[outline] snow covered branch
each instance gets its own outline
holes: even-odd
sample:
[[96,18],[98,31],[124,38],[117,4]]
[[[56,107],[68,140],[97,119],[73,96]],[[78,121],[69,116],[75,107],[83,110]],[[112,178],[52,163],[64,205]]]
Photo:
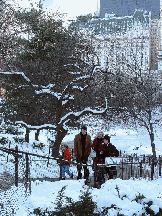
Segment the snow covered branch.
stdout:
[[26,128],[30,129],[31,130],[49,129],[49,128],[52,129],[56,129],[56,126],[51,124],[45,124],[38,126],[34,126],[26,124],[24,121],[16,121],[15,124],[16,125],[20,124]]
[[[69,88],[70,88],[72,84],[75,84],[75,82],[85,79],[89,79],[93,77],[96,69],[98,68],[99,69],[101,68],[97,65],[94,65],[92,68],[91,74],[90,75],[86,75],[78,77],[72,80],[65,88],[62,93],[62,100],[64,95],[67,91],[68,89]],[[76,88],[82,91],[88,87],[88,85],[87,85],[83,88],[80,87],[75,85],[75,86],[71,88]]]
[[32,86],[34,86],[31,82],[31,80],[23,73],[25,72],[0,72],[0,74],[9,75],[15,75],[13,74],[17,75],[21,75],[28,83],[32,84]]
[[83,110],[79,112],[75,112],[74,114],[74,112],[70,112],[63,117],[61,119],[59,123],[58,124],[60,125],[65,123],[63,122],[66,122],[72,119],[76,119],[76,120],[80,118],[82,116],[86,114],[98,115],[103,114],[107,111],[108,107],[107,104],[107,98],[105,98],[106,106],[104,110],[94,110],[90,108],[86,108]]

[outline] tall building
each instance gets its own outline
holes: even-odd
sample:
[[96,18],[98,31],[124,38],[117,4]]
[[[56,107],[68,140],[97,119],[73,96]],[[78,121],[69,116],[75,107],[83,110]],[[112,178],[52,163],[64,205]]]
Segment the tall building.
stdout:
[[153,19],[155,20],[151,20],[150,27],[150,47],[149,45],[150,49],[149,56],[150,62],[149,66],[150,70],[157,70],[158,68],[158,51],[160,48],[160,39],[161,41],[160,32],[160,20],[158,19]]
[[122,0],[100,0],[100,17],[103,18],[105,17],[105,13],[112,14],[110,13],[114,13],[117,16],[129,16],[133,14],[136,8],[137,9],[142,9],[148,11],[146,12],[151,12],[151,19],[159,19],[160,17],[160,0]]
[[[119,68],[122,70],[131,72],[132,76],[134,73],[143,74],[148,71],[149,65],[149,37],[150,31],[151,13],[146,12],[140,9],[138,9],[130,16],[117,17],[113,14],[105,14],[105,18],[93,18],[83,17],[83,20],[81,18],[74,24],[74,28],[76,32],[87,32],[87,36],[91,37],[91,44],[95,49],[99,59],[100,64],[104,70],[107,68],[111,70]],[[83,21],[88,18],[86,22]]]

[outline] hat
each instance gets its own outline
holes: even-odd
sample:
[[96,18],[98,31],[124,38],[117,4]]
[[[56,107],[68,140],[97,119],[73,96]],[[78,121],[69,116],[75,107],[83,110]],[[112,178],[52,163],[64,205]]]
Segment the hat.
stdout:
[[104,139],[105,139],[109,141],[110,143],[110,136],[106,135],[105,134]]
[[84,125],[82,125],[81,129],[86,130],[87,130],[87,127]]

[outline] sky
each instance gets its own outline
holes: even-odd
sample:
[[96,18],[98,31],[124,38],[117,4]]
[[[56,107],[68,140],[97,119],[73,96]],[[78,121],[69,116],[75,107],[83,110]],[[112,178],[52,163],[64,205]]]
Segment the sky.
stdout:
[[[65,14],[66,20],[72,20],[76,18],[76,16],[82,15],[90,13],[95,14],[93,13],[97,11],[97,1],[98,3],[98,8],[99,6],[99,1],[101,0],[45,0],[41,2],[43,2],[44,8],[52,9],[54,11],[58,11]],[[20,6],[26,8],[30,7],[30,4],[35,2],[39,2],[39,0],[27,0],[29,1],[23,0],[12,0],[19,2]]]

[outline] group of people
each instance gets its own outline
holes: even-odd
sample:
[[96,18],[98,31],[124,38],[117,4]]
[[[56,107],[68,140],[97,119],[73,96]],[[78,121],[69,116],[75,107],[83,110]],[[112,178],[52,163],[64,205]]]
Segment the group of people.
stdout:
[[[74,154],[76,158],[77,164],[77,168],[78,174],[77,179],[81,179],[82,177],[82,171],[81,173],[82,168],[82,164],[84,164],[83,169],[84,167],[84,180],[85,178],[87,183],[89,180],[89,171],[87,167],[87,161],[92,149],[95,151],[96,155],[93,159],[93,164],[105,164],[105,158],[107,157],[111,157],[115,156],[115,157],[119,156],[119,152],[116,148],[115,146],[110,143],[110,136],[106,135],[104,137],[104,133],[102,131],[98,132],[97,137],[91,143],[91,136],[87,134],[87,128],[84,124],[81,128],[81,132],[75,136],[74,141]],[[104,182],[104,173],[108,173],[109,177],[110,180],[114,177],[112,176],[117,174],[116,170],[116,166],[106,167],[101,167],[97,166],[97,174],[96,178],[99,186],[100,185]],[[71,159],[70,151],[67,145],[63,145],[63,158],[66,160],[70,161]],[[69,172],[69,164],[66,163],[62,168],[62,179],[65,179],[65,171],[69,174],[71,178],[73,178],[73,174]]]

